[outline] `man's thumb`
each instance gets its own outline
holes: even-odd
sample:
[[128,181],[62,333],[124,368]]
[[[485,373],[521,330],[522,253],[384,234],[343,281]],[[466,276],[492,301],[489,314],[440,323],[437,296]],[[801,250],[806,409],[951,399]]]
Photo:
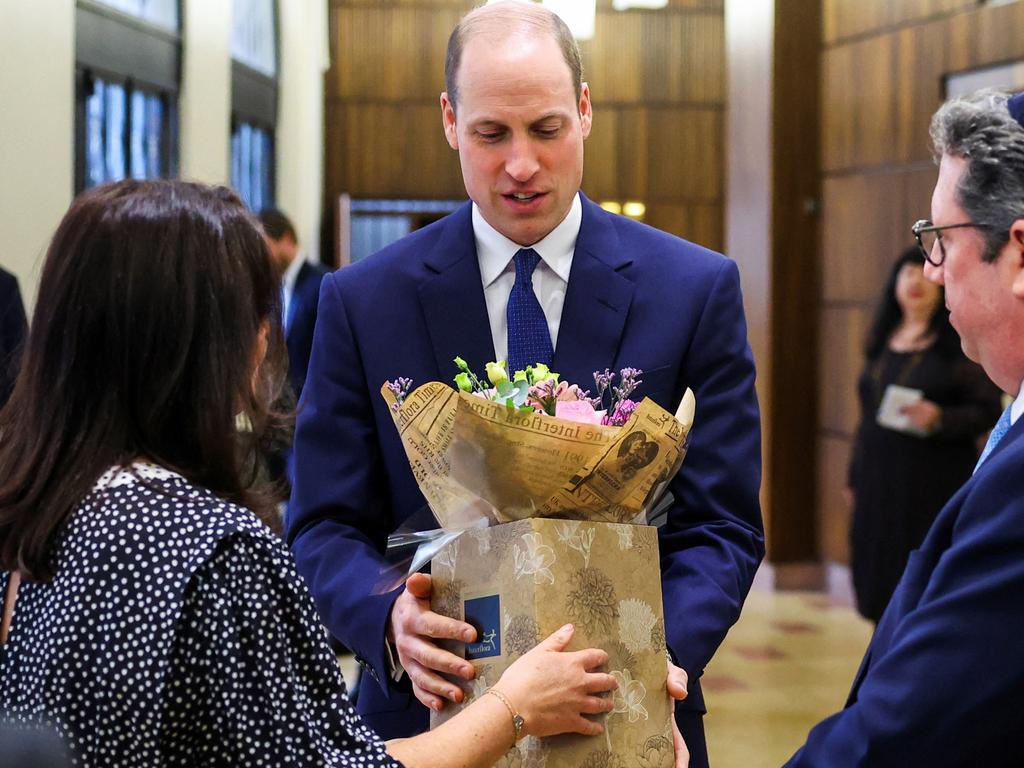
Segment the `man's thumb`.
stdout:
[[418,599],[429,599],[431,594],[431,576],[421,573],[414,573],[406,580],[406,590],[414,597]]

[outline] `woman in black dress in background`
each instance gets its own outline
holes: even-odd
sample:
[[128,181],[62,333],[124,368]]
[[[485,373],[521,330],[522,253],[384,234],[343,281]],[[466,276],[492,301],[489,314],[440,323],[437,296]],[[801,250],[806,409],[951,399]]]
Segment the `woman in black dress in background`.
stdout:
[[[996,422],[1001,410],[1000,393],[979,367],[964,356],[945,307],[943,289],[923,278],[923,253],[915,246],[903,252],[893,267],[865,347],[866,364],[858,382],[861,416],[851,459],[848,482],[853,502],[851,537],[853,579],[859,613],[878,622],[904,570],[909,553],[920,545],[937,512],[972,473],[978,454],[977,439]],[[922,399],[898,409],[907,423],[899,429],[879,425],[879,408],[889,386],[921,390]]]

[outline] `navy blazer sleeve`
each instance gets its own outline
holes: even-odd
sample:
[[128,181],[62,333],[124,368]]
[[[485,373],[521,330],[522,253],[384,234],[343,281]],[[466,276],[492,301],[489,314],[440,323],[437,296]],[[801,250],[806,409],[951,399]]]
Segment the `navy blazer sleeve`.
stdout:
[[384,496],[373,491],[387,485],[369,393],[365,384],[362,359],[340,291],[336,273],[322,279],[319,310],[307,382],[299,408],[295,442],[295,479],[291,506],[301,512],[301,518],[288,521],[287,535],[299,568],[310,587],[320,615],[330,630],[371,667],[377,680],[384,680],[388,672],[385,659],[385,626],[396,594],[366,595],[385,563],[380,554],[393,527],[391,510]]
[[[804,747],[786,764],[794,768],[829,766],[842,767],[1020,765],[1020,693],[1024,688],[1024,656],[1021,652],[1024,621],[1024,496],[1020,493],[1024,451],[1017,449],[1015,460],[1005,462],[1000,472],[982,470],[954,498],[938,518],[921,549],[912,553],[900,585],[879,625],[865,661],[863,677],[847,708],[814,727]],[[959,512],[947,527],[944,520],[960,504]]]
[[[758,493],[761,475],[759,414],[754,386],[754,365],[747,339],[737,266],[731,260],[721,259],[706,294],[697,326],[682,360],[683,385],[694,389],[696,410],[687,458],[670,487],[675,498],[660,536],[667,643],[678,663],[696,680],[737,618],[765,549]],[[688,706],[704,709],[698,695]]]

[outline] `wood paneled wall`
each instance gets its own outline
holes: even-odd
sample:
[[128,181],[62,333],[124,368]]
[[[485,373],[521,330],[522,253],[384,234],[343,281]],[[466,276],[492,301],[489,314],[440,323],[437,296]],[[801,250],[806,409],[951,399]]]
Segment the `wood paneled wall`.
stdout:
[[[646,222],[715,249],[722,248],[724,69],[723,0],[672,0],[664,10],[615,12],[609,0],[599,0],[595,38],[581,44],[585,77],[590,86],[595,110],[594,128],[586,146],[584,191],[595,200],[642,200],[647,206]],[[326,179],[327,211],[342,191],[357,197],[453,199],[465,198],[457,157],[443,138],[438,98],[443,88],[444,54],[448,36],[461,15],[479,3],[471,0],[331,0],[330,18],[332,61],[326,92]]]
[[888,270],[900,250],[914,241],[908,229],[915,220],[929,216],[931,191],[938,172],[930,159],[928,120],[944,99],[944,78],[949,74],[1024,57],[1024,2],[988,6],[975,0],[823,0],[823,47],[821,73],[821,158],[823,199],[819,349],[818,520],[821,551],[826,560],[847,561],[848,514],[842,497],[852,436],[859,417],[855,388],[862,361],[862,343]]

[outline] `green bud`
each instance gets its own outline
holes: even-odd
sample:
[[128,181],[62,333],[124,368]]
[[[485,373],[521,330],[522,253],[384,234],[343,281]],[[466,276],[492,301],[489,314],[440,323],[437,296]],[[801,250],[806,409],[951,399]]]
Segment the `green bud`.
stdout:
[[536,365],[528,367],[528,371],[530,375],[531,383],[535,384],[541,381],[545,381],[551,377],[550,371],[547,365],[538,363]]
[[486,366],[487,377],[492,385],[497,386],[504,382],[509,381],[504,362],[499,363],[489,362]]
[[527,372],[524,370],[517,370],[514,374],[513,378],[513,382],[517,383],[524,382],[529,383]]
[[468,364],[466,362],[463,358],[457,356],[454,358],[454,362],[461,371],[468,372],[469,370]]
[[460,390],[468,393],[472,391],[472,385],[468,373],[462,372],[455,376],[454,380],[457,386]]

